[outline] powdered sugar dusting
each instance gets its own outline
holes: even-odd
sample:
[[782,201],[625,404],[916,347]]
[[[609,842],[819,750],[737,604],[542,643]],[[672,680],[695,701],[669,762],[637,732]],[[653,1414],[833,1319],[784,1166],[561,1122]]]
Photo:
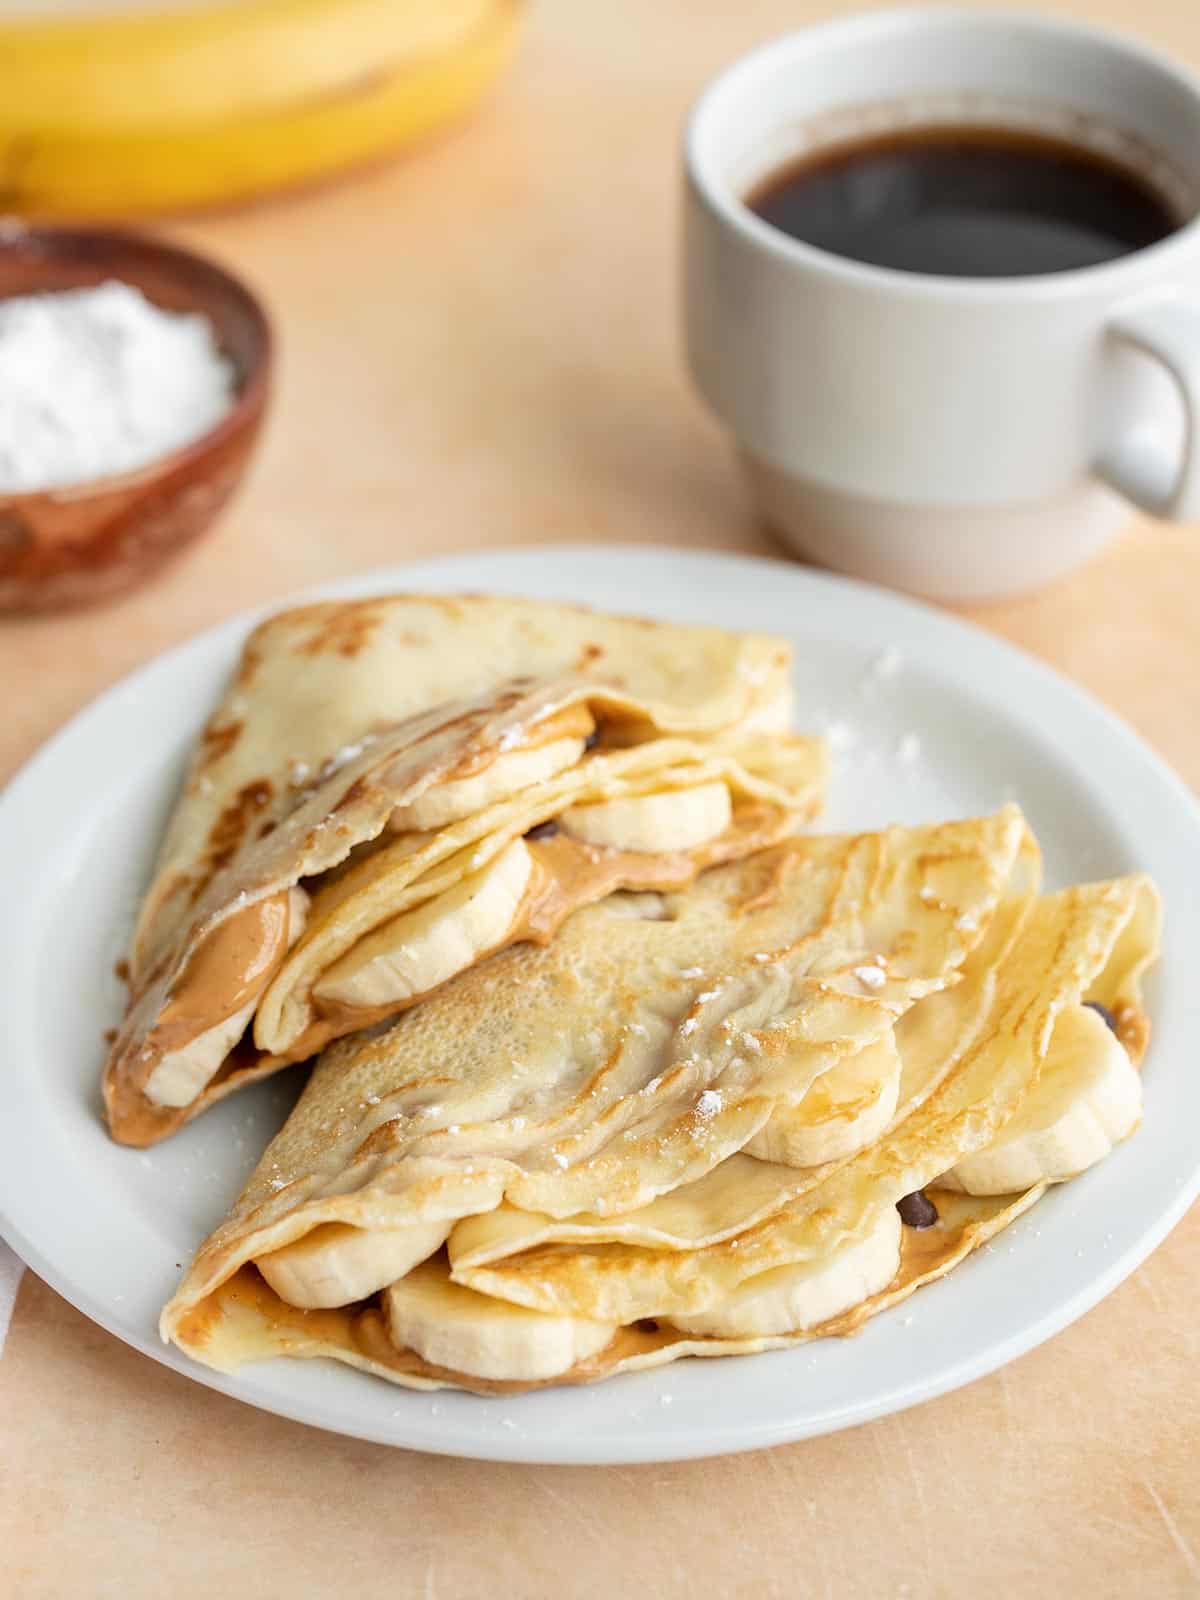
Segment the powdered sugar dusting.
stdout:
[[901,694],[906,657],[899,648],[890,645],[879,651],[857,675],[847,678],[840,693],[830,697],[827,706],[799,716],[801,724],[823,734],[834,758],[835,778],[843,772],[856,778],[869,777],[877,784],[889,777],[898,782],[914,775],[922,753],[920,736],[902,726],[883,738],[875,731],[885,710],[902,704]]
[[707,1120],[713,1117],[721,1110],[723,1102],[721,1092],[709,1089],[702,1092],[697,1100],[695,1109],[696,1115],[702,1119]]

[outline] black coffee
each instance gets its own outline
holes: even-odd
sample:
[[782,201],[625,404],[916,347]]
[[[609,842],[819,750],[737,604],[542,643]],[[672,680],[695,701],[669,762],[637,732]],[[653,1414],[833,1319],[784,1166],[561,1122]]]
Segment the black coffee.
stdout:
[[1003,277],[1058,272],[1099,264],[1149,246],[1181,226],[1166,201],[1130,172],[1083,148],[1036,135],[973,127],[940,127],[910,130],[814,153],[768,178],[747,196],[746,205],[764,220],[793,237],[851,260],[904,271],[967,277]]

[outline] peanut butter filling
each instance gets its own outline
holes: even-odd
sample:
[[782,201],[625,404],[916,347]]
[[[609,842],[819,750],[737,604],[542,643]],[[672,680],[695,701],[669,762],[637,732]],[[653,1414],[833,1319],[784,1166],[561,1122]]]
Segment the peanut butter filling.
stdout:
[[262,990],[288,949],[289,895],[286,890],[256,902],[228,918],[206,936],[190,958],[161,1013],[147,1043],[160,1055],[179,1048],[249,1004]]
[[[144,1088],[165,1056],[184,1047],[252,1002],[260,994],[288,951],[290,891],[284,890],[244,908],[213,929],[197,947],[172,991],[153,1029],[136,1050],[127,1040],[117,1057],[116,1071],[105,1080],[104,1093],[112,1124],[121,1143],[146,1146],[187,1119],[188,1109],[157,1104],[147,1098]],[[119,1106],[120,1117],[114,1121],[113,1110]]]
[[511,748],[525,750],[539,748],[565,738],[577,738],[588,739],[597,729],[596,719],[586,701],[580,700],[528,726],[524,737]]

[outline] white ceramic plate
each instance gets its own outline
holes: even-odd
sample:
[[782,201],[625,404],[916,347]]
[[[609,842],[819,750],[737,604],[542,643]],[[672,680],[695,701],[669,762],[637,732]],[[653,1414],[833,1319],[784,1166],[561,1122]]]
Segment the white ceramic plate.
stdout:
[[999,1240],[854,1338],[748,1358],[686,1363],[588,1388],[544,1391],[514,1400],[409,1393],[331,1363],[267,1363],[221,1378],[158,1342],[156,1316],[193,1249],[223,1214],[295,1096],[286,1073],[223,1104],[158,1148],[141,1154],[111,1144],[99,1121],[97,1083],[104,1029],[116,1021],[121,996],[111,968],[123,948],[188,748],[221,688],[253,618],[239,618],[179,648],[115,687],[56,736],[14,781],[0,803],[0,969],[5,975],[0,1133],[0,1230],[38,1273],[95,1321],[140,1350],[217,1389],[290,1418],[385,1443],[483,1458],[568,1463],[664,1460],[748,1449],[829,1431],[913,1405],[988,1372],[1060,1330],[1106,1294],[1156,1246],[1200,1190],[1199,990],[1192,963],[1200,941],[1200,811],[1158,757],[1107,712],[1039,664],[949,617],[878,590],[780,563],[633,547],[543,549],[465,556],[331,585],[326,596],[406,588],[511,592],[783,634],[795,644],[798,726],[830,732],[837,770],[826,821],[837,830],[984,812],[1016,797],[1043,843],[1051,884],[1149,869],[1167,894],[1167,952],[1148,993],[1156,1033],[1146,1069],[1147,1109],[1142,1131],[1093,1171],[1054,1193]]

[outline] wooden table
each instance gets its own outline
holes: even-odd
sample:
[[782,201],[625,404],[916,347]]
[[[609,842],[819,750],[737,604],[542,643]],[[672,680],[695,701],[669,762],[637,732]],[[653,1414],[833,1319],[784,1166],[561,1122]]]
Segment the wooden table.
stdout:
[[[332,1437],[252,1410],[195,1385],[120,1345],[27,1274],[0,1369],[0,1594],[13,1600],[225,1596],[484,1597],[905,1596],[1173,1596],[1200,1593],[1200,1280],[1190,1270],[1200,1246],[1200,1213],[1193,1212],[1142,1270],[1076,1326],[995,1376],[917,1410],[837,1436],[729,1460],[623,1469],[514,1468],[419,1456]],[[557,540],[654,541],[775,553],[751,518],[723,441],[685,385],[677,350],[674,265],[675,139],[687,100],[726,59],[774,32],[842,6],[830,1],[558,0],[538,8],[516,68],[482,115],[434,150],[327,191],[178,229],[231,261],[264,291],[277,317],[283,353],[273,423],[250,487],[217,533],[154,586],[105,611],[0,627],[0,772],[8,772],[105,684],[230,611],[351,570],[464,548]],[[1200,781],[1200,545],[1193,530],[1138,525],[1085,572],[1031,599],[976,610],[975,619],[1046,659],[1113,705],[1194,784]],[[1128,26],[1198,62],[1200,12],[1173,0],[1076,0],[1053,7]]]

